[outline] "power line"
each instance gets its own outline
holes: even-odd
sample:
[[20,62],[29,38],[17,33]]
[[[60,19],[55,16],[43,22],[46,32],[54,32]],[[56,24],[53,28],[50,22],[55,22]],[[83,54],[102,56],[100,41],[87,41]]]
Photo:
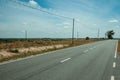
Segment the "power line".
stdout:
[[[16,0],[10,0],[13,2],[20,5],[33,9],[38,10],[45,13],[56,16],[69,19],[73,21],[73,18],[60,15],[46,11],[39,8],[28,5],[25,4],[21,2],[19,2]],[[76,20],[76,22],[80,23],[80,22]],[[86,26],[85,24],[81,23],[82,24]]]
[[[20,5],[33,9],[35,9],[48,14],[60,17],[68,19],[73,20],[73,24],[72,33],[72,44],[74,44],[74,23],[75,19],[73,18],[68,17],[60,15],[55,14],[41,9],[36,7],[33,7],[29,5],[27,5],[23,3],[19,2],[15,0],[12,0],[12,2],[13,2]],[[26,33],[27,35],[27,32]]]
[[16,3],[23,6],[33,9],[35,9],[48,14],[60,17],[68,19],[71,19],[72,21],[73,18],[60,15],[46,11],[36,7],[33,7],[29,5],[27,5],[23,3],[19,2],[15,0],[12,0],[12,2]]

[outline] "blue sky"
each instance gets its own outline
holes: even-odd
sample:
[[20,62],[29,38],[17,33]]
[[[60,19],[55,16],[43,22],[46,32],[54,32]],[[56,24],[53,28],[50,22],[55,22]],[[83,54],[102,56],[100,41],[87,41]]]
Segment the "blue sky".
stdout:
[[[61,17],[55,16],[56,15],[58,15],[73,18],[75,18],[75,38],[77,34],[77,32],[79,33],[79,37],[81,37],[83,38],[87,36],[92,37],[97,37],[97,33],[99,28],[100,30],[100,37],[104,37],[105,32],[109,30],[114,30],[115,32],[114,38],[120,37],[120,31],[119,33],[120,27],[120,0],[0,0],[0,38],[24,38],[25,36],[25,30],[27,30],[29,39],[30,38],[69,38],[71,37],[72,25],[72,19],[69,19]],[[50,13],[55,14],[55,15],[52,15],[39,11],[42,10]],[[30,7],[37,8],[37,10],[35,9],[30,8]],[[23,5],[31,6],[29,7],[27,7]]]

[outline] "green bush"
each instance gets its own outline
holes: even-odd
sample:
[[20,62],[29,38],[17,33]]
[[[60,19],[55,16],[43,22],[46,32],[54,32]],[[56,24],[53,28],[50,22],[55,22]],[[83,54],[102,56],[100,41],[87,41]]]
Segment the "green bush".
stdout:
[[86,40],[89,40],[91,38],[87,37],[86,36]]

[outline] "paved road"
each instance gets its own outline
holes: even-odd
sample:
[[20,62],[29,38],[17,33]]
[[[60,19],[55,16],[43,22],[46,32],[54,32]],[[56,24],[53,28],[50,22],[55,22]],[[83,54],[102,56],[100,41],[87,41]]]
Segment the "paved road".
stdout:
[[[4,64],[0,64],[0,80],[115,80],[114,71],[113,67],[114,69],[116,66],[115,59],[116,57],[115,52],[116,54],[116,49],[117,41],[115,40],[110,40],[106,41],[102,41],[94,43],[84,45],[76,47],[70,48],[65,49],[52,52],[49,52],[43,55],[41,55],[25,59],[16,61],[10,63]],[[120,79],[118,77],[116,78],[120,80]]]

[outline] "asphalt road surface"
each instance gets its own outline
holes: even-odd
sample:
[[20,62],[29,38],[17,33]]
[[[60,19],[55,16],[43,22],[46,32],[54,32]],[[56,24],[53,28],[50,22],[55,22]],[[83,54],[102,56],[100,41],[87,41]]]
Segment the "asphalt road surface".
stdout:
[[[117,45],[117,40],[108,40],[106,41],[102,41],[84,45],[70,48],[59,50],[51,52],[45,53],[43,55],[39,55],[32,57],[15,61],[0,64],[0,80],[120,80],[120,79],[118,76],[119,73],[117,69],[115,70],[117,63],[117,61],[115,61],[120,59],[118,58],[116,49]],[[118,73],[116,75],[116,70]]]

